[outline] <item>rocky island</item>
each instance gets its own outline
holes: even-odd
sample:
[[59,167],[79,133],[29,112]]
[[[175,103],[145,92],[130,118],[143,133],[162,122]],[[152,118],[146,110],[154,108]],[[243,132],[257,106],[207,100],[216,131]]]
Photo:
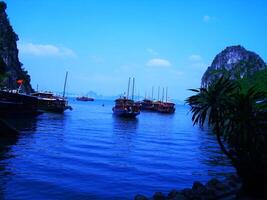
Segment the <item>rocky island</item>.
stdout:
[[7,7],[6,3],[1,1],[0,4],[0,87],[4,88],[13,89],[18,89],[17,80],[21,79],[24,81],[23,86],[23,90],[27,93],[31,93],[33,90],[30,83],[30,77],[27,71],[23,68],[23,64],[19,61],[18,54],[19,52],[17,47],[18,35],[14,31],[10,23],[7,15],[5,11]]
[[215,57],[211,65],[207,69],[202,78],[201,85],[205,87],[214,80],[218,79],[220,77],[224,74],[225,75],[230,75],[231,79],[235,79],[250,78],[257,72],[267,69],[267,65],[259,55],[251,51],[246,50],[245,48],[239,45],[235,46],[231,46],[227,47]]

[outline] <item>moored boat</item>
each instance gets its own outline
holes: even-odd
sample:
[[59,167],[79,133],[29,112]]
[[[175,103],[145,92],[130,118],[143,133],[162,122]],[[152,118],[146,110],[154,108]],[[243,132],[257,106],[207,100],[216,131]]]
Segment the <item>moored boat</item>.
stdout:
[[59,96],[55,96],[53,93],[49,92],[35,92],[37,93],[32,93],[31,96],[36,97],[38,101],[38,109],[42,111],[52,112],[59,113],[63,113],[65,110],[70,109],[71,111],[71,107],[68,104],[68,102],[66,98]]
[[148,99],[144,99],[141,103],[141,110],[155,111],[153,110],[155,110],[154,107],[154,102],[153,101]]
[[168,101],[168,88],[166,88],[166,97],[165,95],[166,100],[164,103],[164,89],[163,87],[162,97],[162,101],[159,101],[157,107],[157,111],[161,113],[171,114],[175,112],[175,104],[171,102]]
[[111,109],[113,110],[113,114],[120,117],[130,118],[134,118],[138,115],[140,114],[140,104],[134,102],[134,87],[135,79],[133,78],[132,96],[132,99],[128,99],[129,95],[130,84],[131,78],[129,78],[127,96],[125,97],[121,97],[115,100],[115,106]]
[[1,90],[0,93],[0,116],[4,116],[13,115],[11,116],[20,115],[37,115],[41,113],[38,108],[38,99],[29,95],[20,93],[16,90]]
[[76,100],[79,101],[94,101],[94,98],[83,96],[81,97],[77,97]]
[[37,98],[38,102],[38,109],[42,111],[58,113],[64,113],[64,111],[68,109],[72,110],[72,107],[68,105],[68,102],[66,97],[65,96],[66,86],[67,82],[68,72],[66,72],[65,80],[64,85],[63,96],[57,96],[55,95],[51,92],[36,92],[31,94],[31,96]]
[[114,115],[121,116],[119,117],[133,118],[140,114],[140,108],[139,104],[134,103],[134,101],[126,98],[127,97],[122,97],[124,98],[119,98],[115,100],[115,106],[112,108]]
[[175,104],[170,102],[161,102],[158,106],[157,111],[161,113],[171,114],[175,112]]

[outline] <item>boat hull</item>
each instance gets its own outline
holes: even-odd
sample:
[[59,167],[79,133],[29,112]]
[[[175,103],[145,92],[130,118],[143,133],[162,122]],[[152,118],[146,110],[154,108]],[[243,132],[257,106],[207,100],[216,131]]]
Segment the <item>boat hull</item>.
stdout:
[[169,114],[173,114],[175,112],[175,108],[158,108],[157,112],[158,111],[160,113]]
[[113,113],[115,116],[127,118],[134,118],[140,114],[140,112],[130,112],[126,110],[117,110],[113,109]]
[[0,91],[0,116],[5,116],[10,115],[14,116],[15,115],[37,115],[43,113],[38,110],[38,102],[36,98],[30,96],[17,93],[13,93],[4,91]]
[[66,102],[62,100],[44,100],[39,98],[38,101],[38,109],[46,112],[60,113],[64,113],[65,110],[70,109],[71,109],[71,107],[66,105]]

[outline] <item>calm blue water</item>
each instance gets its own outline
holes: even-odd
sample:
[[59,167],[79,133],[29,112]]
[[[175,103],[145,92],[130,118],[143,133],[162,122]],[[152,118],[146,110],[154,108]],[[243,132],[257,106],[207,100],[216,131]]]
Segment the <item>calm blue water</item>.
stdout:
[[123,199],[133,199],[134,195],[139,193],[151,196],[156,191],[167,192],[174,188],[181,188],[190,187],[195,179],[205,182],[212,177],[221,178],[235,172],[221,152],[213,135],[197,127],[193,127],[187,107],[183,105],[178,105],[175,115],[168,115],[144,112],[135,120],[127,120],[114,117],[111,110],[113,101],[77,102],[73,100],[69,102],[73,107],[74,111],[67,111],[64,115],[52,114],[43,114],[33,120],[25,119],[18,119],[12,122],[22,131],[17,141],[10,145],[0,149],[0,199]]

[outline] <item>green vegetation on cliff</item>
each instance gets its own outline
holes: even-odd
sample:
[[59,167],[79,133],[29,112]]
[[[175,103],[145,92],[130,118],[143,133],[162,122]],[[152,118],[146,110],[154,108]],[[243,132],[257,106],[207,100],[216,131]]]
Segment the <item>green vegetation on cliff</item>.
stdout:
[[256,72],[253,76],[249,77],[245,77],[242,79],[238,80],[238,81],[241,85],[243,89],[248,90],[249,87],[253,85],[258,89],[256,90],[263,91],[267,92],[267,69],[264,70]]
[[18,36],[14,31],[9,21],[6,11],[7,5],[2,1],[0,1],[0,86],[5,87],[11,89],[17,89],[18,86],[16,80],[20,79],[24,80],[23,87],[22,89],[27,93],[33,92],[30,82],[30,77],[27,72],[22,66],[24,65],[19,61],[18,54],[18,50],[17,46]]

